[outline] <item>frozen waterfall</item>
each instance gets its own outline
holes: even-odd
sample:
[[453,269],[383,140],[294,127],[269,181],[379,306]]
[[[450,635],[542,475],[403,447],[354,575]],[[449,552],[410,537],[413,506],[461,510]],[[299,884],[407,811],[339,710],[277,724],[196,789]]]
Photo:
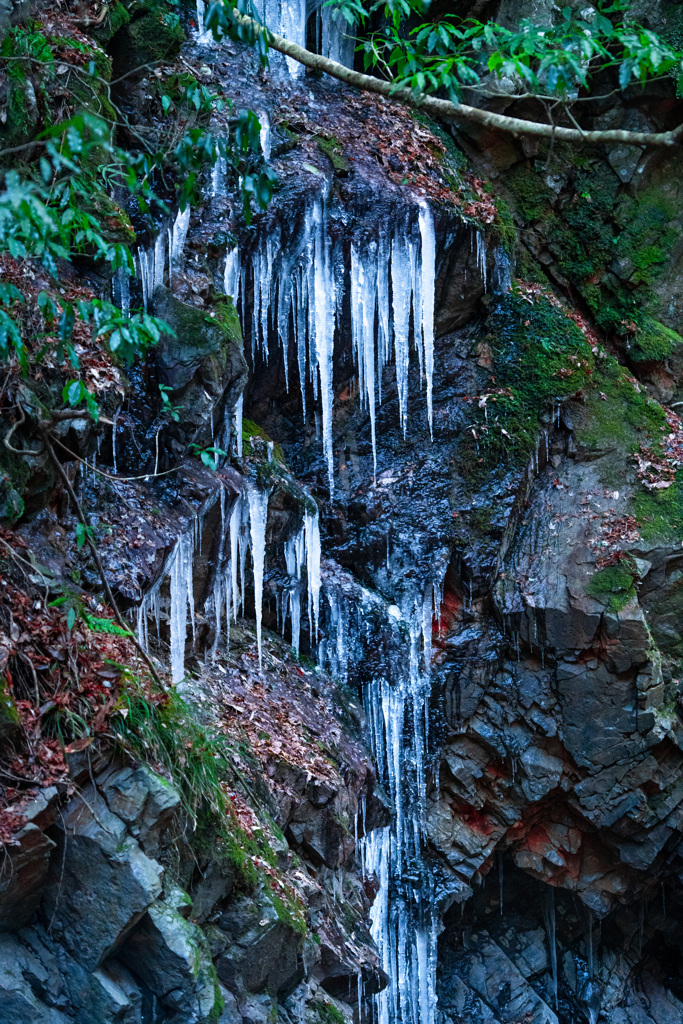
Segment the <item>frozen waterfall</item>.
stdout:
[[326,643],[321,644],[321,660],[343,679],[352,663],[357,671],[363,662],[368,623],[381,617],[394,636],[394,653],[363,687],[370,748],[377,767],[378,776],[395,806],[392,825],[370,832],[359,845],[363,874],[375,877],[380,887],[371,910],[371,931],[380,952],[382,966],[391,983],[374,997],[373,1019],[379,1024],[434,1024],[436,1013],[436,961],[437,915],[432,874],[424,859],[428,762],[431,641],[432,623],[442,600],[439,586],[428,584],[423,595],[419,592],[405,596],[401,607],[387,606],[371,592],[345,594],[342,588],[329,585],[326,589],[329,611]]
[[[306,47],[309,16],[306,0],[254,0],[253,6],[256,17],[273,32],[302,47]],[[342,15],[322,3],[316,8],[314,28],[317,52],[347,66],[352,66],[356,41],[349,33],[349,27]],[[213,34],[204,27],[207,5],[203,0],[196,0],[197,24],[197,41],[203,45],[214,45]],[[290,75],[295,81],[304,75],[304,66],[291,57],[285,57],[284,61]],[[271,59],[280,60],[279,55],[271,53]]]

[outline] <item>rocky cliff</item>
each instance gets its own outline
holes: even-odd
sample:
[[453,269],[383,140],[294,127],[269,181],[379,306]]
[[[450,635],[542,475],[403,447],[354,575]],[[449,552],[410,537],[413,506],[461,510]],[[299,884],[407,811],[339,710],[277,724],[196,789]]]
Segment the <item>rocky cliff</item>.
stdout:
[[[80,9],[42,13],[46,33],[78,32],[98,56],[123,134],[163,142],[168,99],[182,74],[230,102],[206,115],[216,136],[233,131],[242,106],[258,113],[261,151],[278,176],[271,205],[248,225],[236,196],[236,168],[217,162],[192,213],[171,208],[154,223],[114,193],[111,225],[136,237],[136,275],[126,284],[89,254],[61,272],[62,295],[105,294],[148,310],[169,326],[144,360],[95,359],[82,337],[82,376],[101,402],[100,419],[54,415],[71,372],[56,358],[27,378],[16,365],[5,382],[0,628],[3,865],[0,880],[0,1022],[150,1024],[383,1021],[489,1024],[670,1024],[683,1020],[680,835],[683,794],[679,690],[683,427],[676,412],[682,392],[678,153],[583,150],[452,132],[391,103],[291,69],[277,54],[265,71],[246,45],[214,42],[202,28],[203,4],[170,26],[140,5],[118,3],[90,29]],[[660,84],[586,107],[586,125],[658,129],[672,117],[671,89]],[[56,284],[6,253],[2,273],[39,293]],[[33,122],[5,128],[8,144],[38,131],[39,104]],[[110,617],[103,576],[136,635]],[[651,11],[652,27],[676,31],[676,10]],[[517,114],[524,101],[496,98],[493,105]]]

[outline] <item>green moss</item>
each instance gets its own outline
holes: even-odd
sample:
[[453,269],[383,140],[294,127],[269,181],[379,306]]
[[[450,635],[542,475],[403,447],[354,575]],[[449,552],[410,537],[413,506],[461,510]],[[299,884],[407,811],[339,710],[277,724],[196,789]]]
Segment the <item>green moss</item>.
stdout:
[[268,894],[270,900],[276,912],[279,921],[287,926],[298,935],[303,936],[307,934],[307,926],[303,904],[291,897],[285,899],[280,895],[271,889]]
[[468,515],[470,525],[482,533],[486,533],[490,531],[492,527],[493,511],[489,508],[481,507],[472,509]]
[[208,1018],[209,1024],[217,1024],[221,1017],[225,1008],[225,1001],[222,995],[220,985],[213,964],[211,964],[212,977],[214,990],[214,1003]]
[[554,217],[548,231],[549,247],[555,257],[563,275],[573,282],[581,283],[604,274],[616,254],[615,232],[609,218],[616,202],[619,183],[611,168],[601,164],[577,174],[574,184],[574,196],[563,208],[560,216]]
[[597,453],[615,450],[626,456],[637,451],[641,444],[659,444],[666,425],[666,416],[662,407],[648,396],[644,389],[637,385],[626,369],[610,356],[596,362],[595,372],[585,396],[585,402],[579,407],[574,431],[577,442],[590,451]]
[[[243,451],[245,455],[253,455],[256,449],[252,442],[255,437],[269,443],[271,439],[264,429],[254,422],[250,420],[244,419],[242,425]],[[273,449],[273,455],[276,460],[284,464],[285,460],[284,453],[281,445],[275,443]]]
[[683,470],[679,469],[671,486],[665,489],[653,490],[641,489],[637,494],[634,501],[636,517],[640,525],[641,534],[644,540],[660,539],[665,540],[683,539]]
[[461,176],[467,171],[467,159],[464,153],[458,147],[450,133],[425,113],[419,110],[413,109],[409,111],[414,120],[428,129],[445,147],[447,164],[451,170]]
[[503,472],[526,463],[536,446],[540,430],[540,419],[556,399],[576,393],[586,385],[593,368],[593,354],[581,331],[563,310],[542,296],[531,304],[519,295],[509,294],[498,301],[488,318],[489,342],[494,360],[493,373],[496,384],[488,387],[485,411],[477,404],[473,429],[462,435],[457,456],[461,471],[474,485],[494,471]]
[[311,1005],[317,1014],[321,1024],[347,1024],[346,1019],[340,1010],[333,1003],[322,1000],[317,1000]]
[[673,221],[679,211],[676,204],[662,186],[652,186],[634,200],[624,196],[615,215],[624,227],[617,239],[617,251],[620,258],[630,260],[635,269],[630,282],[637,284],[650,284],[656,277],[661,265],[666,262],[671,248],[679,235],[679,228]]
[[539,220],[549,213],[556,196],[552,189],[546,185],[539,174],[525,165],[518,165],[509,172],[505,179],[505,183],[512,196],[515,208],[518,213],[526,222]]
[[124,30],[128,36],[128,42],[132,50],[130,57],[135,66],[146,63],[167,60],[177,55],[186,38],[177,16],[167,14],[162,11],[150,11],[132,21]]
[[[652,632],[653,639],[662,653],[668,658],[682,659],[683,655],[683,578],[667,583],[664,588],[647,597],[646,609],[648,624]],[[676,676],[681,674],[680,666],[675,671]],[[661,710],[666,711],[666,705]]]
[[590,580],[586,588],[586,592],[593,597],[606,600],[608,610],[614,613],[619,612],[636,595],[634,566],[629,560],[625,559],[616,564],[597,571]]
[[683,345],[683,338],[676,332],[650,317],[646,316],[638,328],[634,337],[629,346],[629,356],[635,362],[656,362],[665,360],[679,345]]
[[260,876],[255,857],[273,866],[277,859],[267,841],[265,831],[251,835],[242,827],[234,808],[225,791],[226,779],[236,783],[239,778],[235,765],[240,760],[226,737],[201,725],[197,711],[171,689],[163,703],[151,704],[135,680],[124,670],[130,681],[122,692],[119,709],[123,713],[112,718],[112,731],[123,747],[141,762],[164,766],[180,795],[182,806],[189,823],[188,842],[197,855],[209,856],[214,860],[224,859],[232,865],[244,886],[255,886]]
[[238,342],[242,342],[242,334],[240,321],[231,296],[220,296],[214,304],[212,310],[213,315],[208,318],[212,323],[216,323],[220,325],[224,331],[228,341]]
[[516,255],[516,264],[515,268],[516,276],[524,281],[532,283],[538,283],[546,286],[549,284],[548,279],[542,268],[541,264],[536,260],[524,245],[520,245]]
[[21,720],[13,698],[10,693],[6,678],[0,675],[0,738],[4,740],[18,730],[21,724]]
[[341,142],[333,136],[324,136],[318,138],[317,143],[319,149],[331,162],[335,172],[344,175],[348,173],[349,169],[349,164],[343,154],[343,147]]
[[495,224],[500,236],[500,244],[507,254],[511,256],[515,248],[517,236],[512,213],[509,206],[502,197],[496,196],[496,208],[497,214]]
[[130,14],[125,5],[118,0],[114,4],[108,11],[104,22],[102,25],[92,29],[90,33],[101,45],[107,45],[120,29],[121,29],[130,22]]
[[101,233],[105,240],[112,244],[119,243],[129,246],[133,246],[136,240],[136,235],[129,217],[123,208],[105,192],[99,189],[94,189],[88,211],[97,218]]

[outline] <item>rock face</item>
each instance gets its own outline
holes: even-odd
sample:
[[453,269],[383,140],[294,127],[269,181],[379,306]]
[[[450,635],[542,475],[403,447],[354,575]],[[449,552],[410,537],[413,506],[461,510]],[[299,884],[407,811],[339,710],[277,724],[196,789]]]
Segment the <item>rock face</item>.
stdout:
[[[7,848],[16,866],[0,893],[0,920],[6,931],[0,944],[1,1024],[60,1024],[68,1020],[106,1024],[139,1024],[150,1019],[178,1024],[266,1019],[270,999],[288,1000],[307,977],[307,992],[316,993],[321,1009],[357,996],[356,975],[362,969],[370,990],[384,983],[372,942],[361,934],[369,903],[353,871],[354,842],[339,824],[343,813],[356,818],[361,798],[369,809],[368,826],[386,821],[386,812],[374,793],[374,774],[360,745],[344,733],[333,713],[333,687],[311,694],[311,684],[282,675],[276,705],[290,726],[311,701],[307,728],[327,738],[334,732],[346,765],[341,774],[320,757],[305,768],[289,761],[284,744],[296,745],[295,737],[286,732],[278,739],[272,722],[272,744],[284,753],[264,755],[262,784],[273,796],[262,795],[290,844],[282,837],[277,861],[300,895],[315,942],[286,908],[287,890],[276,900],[267,883],[247,886],[234,863],[205,856],[203,861],[178,841],[184,826],[178,790],[150,769],[75,755],[71,768],[79,792],[58,808],[56,790],[45,792],[25,810],[26,823]],[[263,676],[257,683],[244,671],[243,689],[216,687],[216,696],[228,701],[233,710],[255,687],[263,700]]]
[[[489,207],[439,134],[392,107],[318,80],[255,74],[251,56],[227,49],[199,53],[202,78],[269,114],[280,185],[268,213],[242,233],[218,168],[200,222],[191,226],[192,261],[150,297],[155,314],[171,326],[145,367],[133,367],[106,437],[82,420],[61,426],[61,440],[85,459],[102,440],[102,460],[129,480],[80,477],[107,575],[157,656],[176,652],[189,677],[179,691],[231,744],[229,789],[240,840],[226,850],[201,831],[186,798],[155,765],[143,765],[105,744],[71,757],[71,787],[46,787],[26,801],[0,870],[0,1024],[337,1024],[375,1020],[371,999],[386,987],[392,952],[377,947],[383,896],[430,894],[429,976],[438,997],[437,1024],[677,1024],[682,1021],[683,747],[679,686],[683,654],[682,427],[673,410],[683,394],[679,176],[650,154],[619,149],[589,158],[480,137],[461,140],[511,205],[508,221]],[[99,576],[72,543],[76,518],[50,498],[55,475],[40,457],[29,465],[26,514],[16,531],[49,579],[97,592]],[[404,784],[420,764],[411,851],[396,876],[364,870],[365,838],[393,818],[381,785]],[[420,200],[429,198],[436,234],[433,410],[426,399],[427,341],[421,366],[411,349],[424,301],[416,282]],[[123,77],[141,58],[167,59],[183,42],[177,27],[156,33],[157,16],[133,10],[111,42]],[[406,378],[363,346],[356,309],[368,301],[364,326],[379,331],[404,303]],[[22,719],[4,678],[19,635],[1,622],[0,738],[14,742]],[[657,97],[588,115],[598,125],[649,127]],[[390,703],[412,655],[430,684],[423,704]],[[321,593],[313,594],[313,505],[322,537]],[[212,445],[231,451],[216,473],[189,453]],[[405,257],[402,277],[380,292],[382,240],[388,269]],[[19,491],[1,482],[4,518],[21,516]],[[374,767],[363,744],[368,737],[392,754]],[[360,707],[372,710],[378,688],[390,697],[368,726]],[[366,378],[376,373],[381,401],[370,407]],[[239,252],[232,297],[218,295]],[[406,229],[406,249],[387,243],[396,224]],[[292,259],[318,253],[317,276]],[[254,493],[268,498],[262,522],[252,512]],[[635,298],[647,313],[636,323],[625,317]],[[257,652],[252,621],[257,615],[265,637]],[[565,303],[578,295],[592,322]],[[253,838],[268,830],[268,857]],[[335,314],[335,345],[322,328]],[[373,255],[356,276],[358,252]],[[142,81],[133,105],[147,102]],[[257,584],[257,551],[266,564]]]

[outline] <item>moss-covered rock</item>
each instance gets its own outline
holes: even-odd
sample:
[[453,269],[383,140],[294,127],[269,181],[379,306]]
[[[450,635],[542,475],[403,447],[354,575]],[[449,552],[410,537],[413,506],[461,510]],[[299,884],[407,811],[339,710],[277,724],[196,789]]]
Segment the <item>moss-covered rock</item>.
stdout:
[[343,177],[347,176],[349,172],[349,164],[343,154],[343,148],[341,142],[332,136],[323,136],[318,139],[318,147],[323,154],[327,156],[331,163],[336,175]]
[[678,348],[683,346],[683,338],[677,333],[651,317],[646,316],[636,330],[628,348],[629,357],[635,362],[663,362]]
[[523,222],[529,222],[538,220],[549,213],[556,196],[552,189],[544,182],[539,174],[527,165],[518,165],[505,176],[505,184],[511,194],[515,211]]
[[596,362],[595,369],[583,401],[573,412],[575,441],[584,455],[597,457],[612,451],[627,457],[637,451],[642,444],[659,443],[666,426],[666,417],[664,411],[613,357],[607,356]]
[[107,8],[106,14],[103,21],[99,24],[85,27],[102,46],[106,46],[116,34],[121,29],[130,22],[130,14],[125,4],[118,0],[112,6]]
[[471,429],[464,434],[459,445],[458,458],[461,470],[473,485],[481,484],[490,473],[503,473],[526,462],[536,447],[541,428],[541,418],[558,399],[571,395],[583,388],[592,372],[594,359],[590,346],[579,328],[559,304],[554,304],[545,296],[527,297],[510,293],[497,301],[488,318],[488,347],[493,359],[494,385],[486,388],[486,394],[479,396]]
[[154,356],[160,383],[172,389],[174,406],[178,407],[180,418],[174,429],[186,443],[203,438],[202,427],[208,444],[214,443],[210,428],[212,409],[221,401],[228,407],[232,407],[246,385],[248,369],[244,354],[239,320],[231,299],[223,296],[210,310],[203,310],[179,301],[166,287],[158,287],[153,296],[155,314],[169,324],[175,334],[165,334],[155,350]]
[[185,34],[177,16],[159,9],[141,13],[137,16],[133,15],[129,23],[124,25],[118,32],[116,40],[116,52],[127,69],[139,68],[143,65],[172,59],[177,56],[185,39]]
[[136,238],[136,234],[128,215],[121,205],[103,191],[99,190],[93,192],[88,212],[98,219],[100,232],[105,240],[111,244],[120,243],[130,247],[134,245]]
[[598,571],[591,577],[585,591],[591,596],[605,601],[607,610],[613,613],[621,611],[630,600],[636,596],[634,567],[631,561],[625,559],[615,564]]

